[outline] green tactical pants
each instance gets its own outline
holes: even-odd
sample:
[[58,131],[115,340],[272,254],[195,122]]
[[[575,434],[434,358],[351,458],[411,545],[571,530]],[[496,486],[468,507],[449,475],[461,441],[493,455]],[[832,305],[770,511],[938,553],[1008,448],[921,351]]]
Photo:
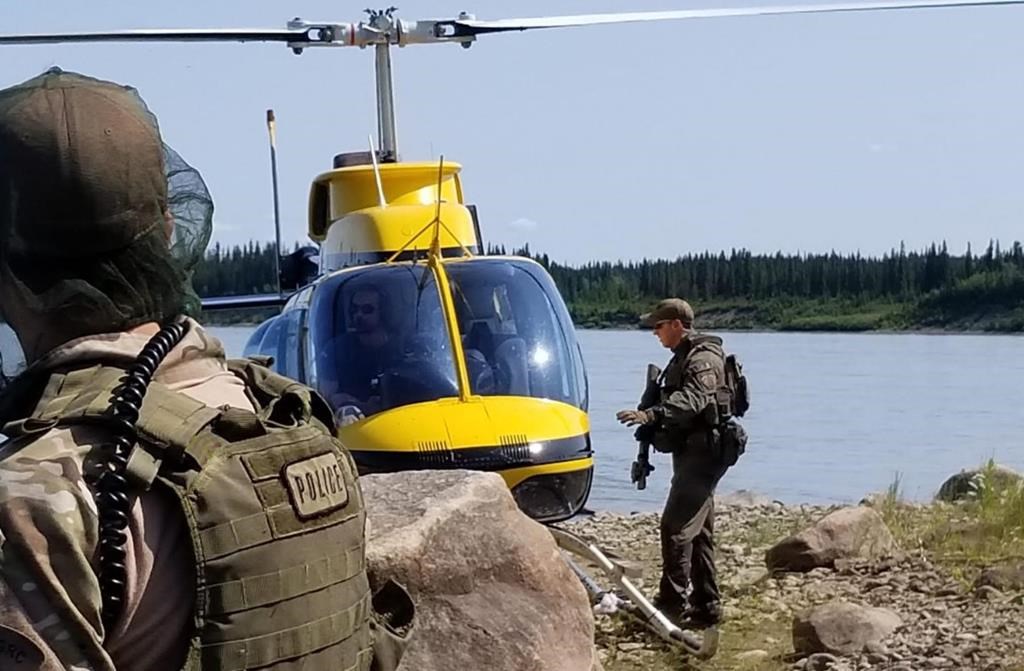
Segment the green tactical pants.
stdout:
[[673,453],[673,475],[669,493],[661,519],[660,530],[663,569],[659,591],[659,602],[684,606],[687,586],[693,585],[689,603],[695,608],[704,610],[718,606],[721,598],[716,578],[713,537],[714,527],[714,491],[726,469],[711,456],[710,451],[692,443],[681,450]]

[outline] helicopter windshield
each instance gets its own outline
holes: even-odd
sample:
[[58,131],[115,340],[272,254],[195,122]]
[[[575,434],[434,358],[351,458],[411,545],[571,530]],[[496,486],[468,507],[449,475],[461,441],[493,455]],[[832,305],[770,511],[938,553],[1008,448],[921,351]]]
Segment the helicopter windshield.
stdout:
[[473,259],[446,264],[463,341],[472,392],[479,395],[511,395],[550,399],[586,409],[586,394],[583,367],[570,317],[550,276],[539,266],[528,261],[478,257]]
[[311,382],[329,402],[343,421],[368,416],[394,407],[458,395],[458,386],[452,354],[437,287],[432,272],[424,265],[401,265],[350,270],[327,280],[314,294],[310,312],[310,334],[315,355],[315,366],[311,368]]

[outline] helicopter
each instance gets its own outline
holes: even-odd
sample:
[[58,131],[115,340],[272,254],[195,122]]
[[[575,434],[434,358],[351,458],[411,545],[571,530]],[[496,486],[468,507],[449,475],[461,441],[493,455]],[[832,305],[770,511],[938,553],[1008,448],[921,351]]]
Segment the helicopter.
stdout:
[[[464,202],[457,163],[390,163],[386,154],[362,152],[335,156],[335,169],[315,178],[310,194],[309,235],[320,244],[319,276],[288,299],[280,313],[257,327],[242,354],[269,357],[277,371],[316,387],[334,408],[339,421],[339,438],[347,445],[362,473],[448,468],[498,471],[522,510],[540,522],[557,521],[574,515],[588,499],[594,464],[587,419],[587,382],[582,356],[569,313],[548,273],[535,260],[481,254],[482,240],[474,210]],[[421,225],[425,208],[434,212],[425,227]]]
[[[457,18],[408,21],[397,17],[395,9],[369,10],[367,20],[349,23],[289,21],[284,29],[147,30],[0,36],[0,45],[75,42],[276,42],[299,54],[310,48],[338,47],[374,48],[378,143],[367,150],[334,155],[332,167],[312,180],[307,211],[308,236],[318,246],[281,257],[276,164],[275,118],[268,114],[278,244],[279,290],[275,294],[204,299],[204,310],[272,306],[281,311],[255,328],[242,354],[266,359],[275,370],[317,388],[337,413],[339,438],[348,446],[362,474],[405,470],[465,468],[499,473],[521,509],[539,522],[554,523],[574,516],[586,505],[593,479],[594,457],[588,416],[589,392],[585,363],[570,314],[549,273],[531,258],[487,254],[477,211],[463,191],[460,164],[444,161],[408,162],[398,154],[391,48],[443,43],[469,48],[481,35],[594,25],[723,17],[1022,4],[1024,0],[910,0],[902,2],[849,2],[837,4],[700,9],[487,20],[463,12]],[[698,657],[712,657],[718,644],[714,629],[698,640],[669,621],[635,588],[626,569],[595,546],[553,526],[559,546],[598,565],[611,576],[642,622],[665,640]],[[616,593],[604,592],[580,569],[577,573],[595,600],[626,607]]]

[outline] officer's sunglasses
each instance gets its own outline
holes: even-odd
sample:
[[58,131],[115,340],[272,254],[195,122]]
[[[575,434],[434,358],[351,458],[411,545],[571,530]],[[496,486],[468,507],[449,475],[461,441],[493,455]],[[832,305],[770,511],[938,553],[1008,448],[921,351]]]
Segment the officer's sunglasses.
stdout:
[[374,313],[377,308],[374,304],[364,303],[362,304],[352,304],[349,311],[352,316],[359,314],[369,315]]
[[662,320],[655,323],[653,327],[653,331],[657,332],[665,325],[671,322],[673,320]]

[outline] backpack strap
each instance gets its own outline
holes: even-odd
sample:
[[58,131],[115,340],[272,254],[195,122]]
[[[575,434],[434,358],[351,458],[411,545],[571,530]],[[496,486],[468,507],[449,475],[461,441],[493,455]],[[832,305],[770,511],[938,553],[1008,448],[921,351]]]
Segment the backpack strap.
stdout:
[[716,348],[721,349],[722,345],[722,341],[720,337],[703,333],[695,333],[689,337],[692,343],[683,360],[683,365],[690,360],[694,354],[703,351],[710,351],[714,352]]
[[728,373],[725,369],[725,355],[720,337],[702,333],[697,333],[692,336],[692,344],[680,364],[684,368],[697,353],[709,352],[722,359],[723,365],[723,370],[721,383],[713,394],[713,409],[710,405],[705,410],[705,421],[711,427],[718,426],[731,415],[731,403],[732,393],[728,384]]
[[98,365],[56,374],[51,376],[33,412],[30,416],[38,421],[45,422],[55,421],[62,424],[80,423],[105,416],[115,392],[120,385],[124,373],[123,369]]
[[133,451],[126,470],[136,484],[148,489],[157,476],[162,463],[182,464],[188,456],[194,460],[193,467],[201,469],[212,452],[211,448],[202,449],[205,435],[204,429],[221,419],[226,410],[208,406],[180,392],[173,391],[161,383],[152,382],[147,389],[136,426],[138,436],[142,439]]

